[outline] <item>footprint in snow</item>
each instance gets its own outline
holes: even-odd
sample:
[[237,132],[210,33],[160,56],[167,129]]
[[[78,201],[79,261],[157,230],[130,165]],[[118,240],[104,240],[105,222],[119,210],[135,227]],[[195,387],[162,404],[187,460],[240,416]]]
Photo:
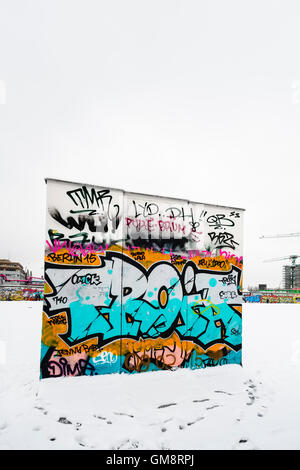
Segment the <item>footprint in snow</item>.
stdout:
[[250,401],[245,404],[249,406],[250,406],[254,404],[255,400],[255,397],[251,395],[248,395],[248,397]]
[[257,413],[257,416],[261,418],[262,417],[264,417],[267,411],[267,407],[264,405],[262,405],[260,409]]
[[72,424],[71,420],[70,422],[66,417],[60,417],[58,421],[59,423],[68,424]]
[[119,449],[125,450],[136,449],[140,447],[140,445],[139,441],[128,439],[127,439],[124,441],[115,448],[117,450],[121,450]]
[[35,406],[34,408],[40,411],[45,415],[47,415],[48,414],[48,410],[47,412],[43,407]]
[[105,420],[108,419],[99,415],[93,415],[94,417],[99,419],[101,420]]
[[245,437],[241,437],[238,442],[238,443],[233,446],[233,450],[258,450],[258,449],[253,442],[249,439]]
[[243,383],[249,387],[246,390],[250,401],[246,403],[249,406],[254,404],[255,400],[259,399],[260,398],[257,394],[257,387],[255,383],[250,379],[247,381]]
[[169,418],[163,421],[163,423],[165,423],[169,422],[173,420],[173,418]]
[[112,424],[112,421],[108,420],[107,419],[107,418],[97,415],[93,415],[94,417],[101,420],[106,421],[106,424]]
[[125,416],[129,417],[134,418],[134,415],[129,414],[121,412],[114,412],[115,415]]
[[205,408],[208,410],[216,408],[222,406],[217,404],[216,405],[212,405],[212,406]]
[[89,447],[89,444],[83,441],[85,440],[83,435],[79,435],[77,434],[74,439],[77,444],[82,447]]
[[160,408],[164,408],[176,405],[178,404],[175,402],[173,403],[163,404],[158,406],[157,408],[160,409]]
[[187,424],[187,426],[190,426],[204,419],[204,417],[200,417],[194,420],[195,421],[189,422]]

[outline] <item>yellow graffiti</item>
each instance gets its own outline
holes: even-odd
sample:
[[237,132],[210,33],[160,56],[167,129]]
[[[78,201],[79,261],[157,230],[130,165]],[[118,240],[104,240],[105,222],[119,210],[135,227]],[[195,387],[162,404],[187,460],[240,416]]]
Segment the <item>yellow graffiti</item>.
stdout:
[[219,307],[214,304],[208,299],[201,299],[195,303],[193,307],[194,308],[198,303],[203,302],[207,302],[211,305],[206,306],[200,313],[194,311],[192,312],[199,316],[201,315],[207,310],[210,308],[214,309],[213,310],[213,314],[216,315],[217,315],[221,312],[220,311]]

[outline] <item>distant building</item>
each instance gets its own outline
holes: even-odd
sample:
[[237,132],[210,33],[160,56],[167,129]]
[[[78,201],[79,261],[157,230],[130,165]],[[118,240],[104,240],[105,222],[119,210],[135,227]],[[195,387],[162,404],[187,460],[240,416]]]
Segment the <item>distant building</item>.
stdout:
[[0,285],[8,285],[12,283],[12,281],[20,281],[24,280],[25,281],[27,277],[27,275],[23,267],[20,263],[11,261],[6,259],[0,259]]
[[287,265],[283,267],[283,285],[284,289],[300,289],[300,264],[296,265],[296,264],[292,265]]
[[258,290],[267,290],[267,284],[259,284],[258,286]]

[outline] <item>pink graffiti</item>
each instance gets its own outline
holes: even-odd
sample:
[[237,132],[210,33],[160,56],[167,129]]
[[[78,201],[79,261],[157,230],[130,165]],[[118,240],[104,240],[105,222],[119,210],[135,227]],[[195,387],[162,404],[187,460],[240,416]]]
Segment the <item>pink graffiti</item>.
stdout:
[[78,376],[83,375],[83,373],[88,364],[89,359],[86,353],[77,353],[67,358],[61,357],[57,355],[54,350],[48,362],[47,369],[48,367],[48,373],[50,377],[71,376]]
[[[52,252],[56,253],[59,249],[66,248],[70,256],[79,256],[81,255],[85,256],[90,253],[98,253],[105,254],[102,244],[98,247],[94,244],[88,244],[84,249],[80,243],[77,243],[72,246],[72,242],[70,241],[64,241],[60,243],[58,240],[54,240],[54,245],[51,245],[51,244],[47,239],[46,242]],[[108,250],[108,245],[106,244],[105,250]]]
[[186,227],[180,224],[173,221],[158,220],[158,223],[153,224],[154,218],[145,219],[143,220],[126,217],[126,223],[127,227],[132,227],[136,228],[139,232],[143,227],[149,232],[153,231],[158,226],[160,231],[169,231],[172,233],[176,232],[185,234]]
[[2,277],[8,282],[22,282],[22,283],[26,282],[28,283],[35,279],[40,280],[45,280],[41,277],[36,277],[30,276],[29,278],[25,279],[8,279],[6,275],[2,274],[0,274],[0,277]]
[[235,258],[238,263],[241,263],[243,260],[243,256],[239,257],[238,257],[232,253],[220,249],[220,256],[224,256],[227,260],[231,258]]

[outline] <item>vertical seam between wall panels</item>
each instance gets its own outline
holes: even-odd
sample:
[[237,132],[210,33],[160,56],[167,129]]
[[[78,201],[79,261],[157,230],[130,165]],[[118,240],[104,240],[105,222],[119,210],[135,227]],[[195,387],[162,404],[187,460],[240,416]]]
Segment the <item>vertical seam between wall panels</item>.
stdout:
[[244,236],[245,212],[244,210],[241,226],[241,238],[242,246],[241,253],[243,264],[242,262],[241,277],[240,285],[241,297],[241,349],[240,364],[243,368],[243,306],[243,299],[244,279]]
[[[46,254],[46,247],[45,249],[46,244],[44,240],[43,255],[43,260],[44,282],[44,290],[42,306],[41,317],[41,339],[43,336],[43,326],[44,310],[44,306],[46,302],[45,292],[46,284],[46,260],[45,262]],[[46,231],[46,239],[48,238],[47,235],[48,225],[47,221],[48,217],[48,201],[49,186],[47,180],[45,180],[46,184],[46,211],[44,233],[44,235]],[[42,369],[41,365],[44,358],[42,358],[42,349],[41,347],[40,356],[40,363],[39,376],[39,380],[43,379],[42,374]]]
[[119,375],[121,372],[122,353],[123,339],[123,334],[122,336],[123,330],[123,279],[124,253],[125,231],[125,192],[126,191],[122,190],[122,215],[121,219],[122,227],[122,239],[121,243],[122,251],[121,275],[120,283],[121,289],[121,307],[120,336],[120,348],[119,369]]

